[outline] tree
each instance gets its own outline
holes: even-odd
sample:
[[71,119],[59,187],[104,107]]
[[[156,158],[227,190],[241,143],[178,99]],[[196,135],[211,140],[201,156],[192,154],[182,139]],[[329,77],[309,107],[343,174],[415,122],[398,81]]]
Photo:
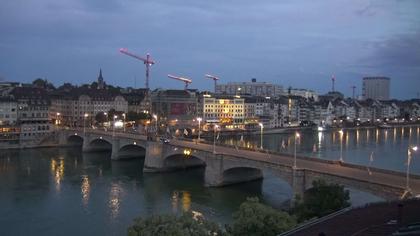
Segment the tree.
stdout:
[[127,120],[129,121],[133,121],[144,120],[151,119],[151,115],[142,112],[138,113],[131,111],[129,111],[127,115]]
[[296,220],[288,214],[288,213],[276,210],[268,206],[264,205],[259,202],[258,198],[248,198],[245,202],[241,204],[239,210],[233,214],[234,223],[226,230],[234,236],[245,235],[266,236],[276,235],[290,229],[296,225]]
[[312,182],[313,187],[305,192],[303,198],[298,197],[295,205],[294,212],[297,217],[299,222],[305,221],[314,217],[321,217],[329,214],[346,207],[350,206],[349,198],[349,190],[344,190],[343,186],[336,184],[328,184],[323,180],[316,180]]
[[208,221],[201,217],[194,216],[190,213],[185,213],[180,216],[170,215],[152,216],[148,218],[138,218],[134,220],[134,224],[128,229],[128,236],[165,236],[169,235],[176,236],[214,236],[227,235],[220,228],[217,224]]
[[99,123],[103,123],[108,121],[108,119],[107,115],[106,115],[102,112],[100,112],[95,115],[95,120]]

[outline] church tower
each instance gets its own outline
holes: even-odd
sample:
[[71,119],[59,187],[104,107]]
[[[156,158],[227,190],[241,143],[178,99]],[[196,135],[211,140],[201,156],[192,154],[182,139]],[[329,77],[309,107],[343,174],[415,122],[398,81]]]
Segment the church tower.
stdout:
[[100,89],[104,89],[105,88],[105,84],[104,80],[102,76],[102,71],[101,68],[99,73],[98,80],[97,84],[98,82],[98,87],[96,88]]

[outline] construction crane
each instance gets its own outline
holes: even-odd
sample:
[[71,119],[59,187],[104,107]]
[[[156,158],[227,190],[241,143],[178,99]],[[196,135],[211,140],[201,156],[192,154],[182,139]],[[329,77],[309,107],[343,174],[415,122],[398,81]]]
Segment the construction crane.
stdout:
[[332,81],[332,92],[335,92],[335,77],[333,74],[331,79]]
[[193,82],[192,81],[192,80],[185,78],[172,75],[168,74],[168,76],[169,78],[181,81],[185,83],[185,85],[184,89],[186,90],[188,89],[188,85]]
[[212,79],[214,82],[214,92],[216,92],[216,88],[217,82],[219,79],[218,77],[207,74],[205,74],[205,78]]
[[355,92],[356,86],[352,85],[354,86],[351,86],[352,90],[352,97],[354,100],[355,96]]
[[146,66],[146,77],[145,86],[148,91],[149,87],[150,69],[151,64],[152,65],[156,63],[151,59],[151,58],[149,53],[146,54],[146,58],[141,57],[129,52],[126,48],[122,48],[118,50],[124,54],[130,56],[143,62]]

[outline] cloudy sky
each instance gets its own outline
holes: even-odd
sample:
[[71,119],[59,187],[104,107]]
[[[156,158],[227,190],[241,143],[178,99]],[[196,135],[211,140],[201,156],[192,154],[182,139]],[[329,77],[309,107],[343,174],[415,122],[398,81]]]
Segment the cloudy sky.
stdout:
[[330,77],[334,74],[336,78],[336,88],[350,97],[352,84],[361,92],[361,80],[362,76],[381,75],[391,77],[391,96],[398,98],[415,98],[420,90],[420,10],[420,0],[324,0],[320,1],[298,0],[268,0],[264,1],[246,0],[214,1],[202,0],[152,0],[1,0],[0,15],[0,77],[9,81],[29,82],[38,77],[46,78],[58,86],[66,81],[76,84],[89,83],[96,79],[99,69],[102,68],[106,83],[122,86],[134,86],[137,79],[137,87],[144,86],[144,66],[138,61],[119,53],[118,49],[124,47],[139,55],[150,53],[157,63],[152,68],[151,88],[182,88],[183,85],[166,77],[168,73],[194,79],[191,87],[203,90],[213,90],[212,81],[204,79],[203,74],[208,73],[221,77],[221,82],[236,81],[247,81],[254,77],[261,81],[277,83],[284,86],[313,89],[321,93],[329,91],[331,87]]

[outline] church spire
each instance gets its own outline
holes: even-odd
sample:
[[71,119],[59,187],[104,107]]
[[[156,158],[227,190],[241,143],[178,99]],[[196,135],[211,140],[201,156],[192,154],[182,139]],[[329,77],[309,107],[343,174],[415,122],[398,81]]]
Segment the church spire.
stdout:
[[98,89],[104,89],[105,85],[104,80],[102,75],[102,71],[100,67],[100,70],[98,78]]

